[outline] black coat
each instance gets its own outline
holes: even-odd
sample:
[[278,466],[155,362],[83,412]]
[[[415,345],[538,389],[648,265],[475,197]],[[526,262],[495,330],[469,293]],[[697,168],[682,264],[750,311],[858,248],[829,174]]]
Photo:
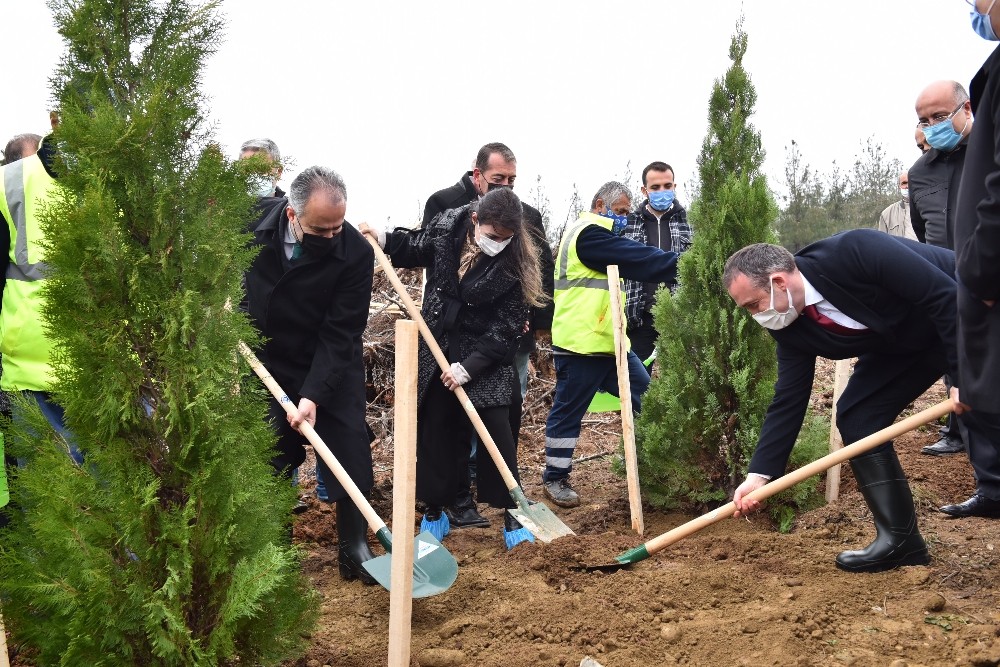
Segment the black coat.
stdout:
[[777,343],[778,373],[774,397],[765,418],[749,470],[774,477],[782,475],[806,411],[813,381],[816,357],[831,359],[862,358],[837,407],[838,414],[846,412],[868,393],[851,386],[859,377],[872,384],[871,391],[881,391],[883,359],[886,373],[898,366],[898,358],[918,359],[941,367],[932,378],[957,367],[956,338],[954,252],[868,229],[845,232],[804,247],[795,257],[796,267],[816,290],[845,315],[865,325],[870,331],[858,336],[835,335],[802,314],[785,329],[768,331]]
[[[288,224],[286,212],[287,199],[270,198],[261,202],[261,216],[251,229],[253,236],[252,244],[260,250],[245,278],[246,292],[242,306],[266,341],[257,356],[295,403],[299,397],[306,397],[318,404],[316,430],[362,489],[370,486],[371,458],[364,418],[366,405],[362,336],[366,326],[371,295],[375,253],[361,234],[348,222],[334,239],[331,250],[323,256],[304,255],[293,263],[285,258],[283,240]],[[295,467],[300,446],[283,467]],[[289,450],[291,443],[279,442],[279,449]]]
[[964,176],[960,186],[955,226],[955,246],[957,255],[960,371],[957,382],[962,402],[984,412],[1000,413],[1000,306],[987,307],[982,300],[1000,300],[1000,141],[996,139],[1000,126],[1000,48],[992,53],[970,85],[971,100],[976,122],[969,139]]
[[[472,224],[469,206],[446,211],[432,220],[426,228],[415,230],[395,230],[386,234],[385,250],[395,266],[404,268],[427,267],[427,281],[421,313],[449,362],[460,362],[472,378],[464,387],[476,408],[510,405],[514,370],[511,365],[528,311],[516,272],[507,267],[504,251],[492,258],[483,254],[459,282],[457,273],[460,253]],[[430,382],[439,380],[440,368],[422,339],[419,351],[419,392],[421,403]]]
[[[542,290],[549,300],[545,306],[538,308],[531,308],[529,312],[529,333],[533,334],[535,330],[551,330],[554,306],[552,299],[554,290],[554,263],[552,250],[548,241],[543,219],[539,211],[522,201],[526,228],[533,233],[533,238],[539,251],[539,267],[542,278]],[[478,200],[479,196],[471,179],[472,173],[470,170],[454,185],[436,192],[426,201],[421,227],[426,228],[433,218],[446,210],[465,206]],[[521,338],[521,351],[531,351],[534,347],[534,335],[528,335]]]

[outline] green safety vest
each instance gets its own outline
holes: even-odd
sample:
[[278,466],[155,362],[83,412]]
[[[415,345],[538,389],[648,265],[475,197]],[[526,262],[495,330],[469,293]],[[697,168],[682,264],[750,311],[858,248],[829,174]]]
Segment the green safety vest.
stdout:
[[0,353],[2,357],[2,374],[0,388],[7,391],[28,390],[47,391],[51,385],[52,375],[49,360],[52,345],[43,327],[41,312],[42,299],[40,293],[46,268],[39,242],[41,236],[38,215],[41,204],[48,200],[57,183],[46,171],[38,155],[33,155],[0,168],[4,187],[0,193],[0,211],[8,227],[10,237],[9,260],[0,312]]
[[[594,224],[611,231],[613,223],[611,219],[588,212],[583,212],[575,223],[567,227],[560,242],[555,268],[554,299],[555,310],[552,327],[552,345],[579,354],[615,354],[614,335],[610,306],[608,274],[592,270],[581,262],[577,253],[576,243],[579,235],[586,227]],[[627,337],[624,342],[626,350],[631,348]],[[624,318],[624,298],[622,309]]]

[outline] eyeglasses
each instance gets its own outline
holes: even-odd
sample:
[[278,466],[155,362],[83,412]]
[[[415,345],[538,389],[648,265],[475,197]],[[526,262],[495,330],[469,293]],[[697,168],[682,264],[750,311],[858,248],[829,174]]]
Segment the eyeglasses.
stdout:
[[921,121],[917,123],[917,127],[921,129],[925,129],[934,125],[950,120],[965,106],[966,102],[964,100],[954,111],[949,114],[937,114],[931,117],[930,121]]

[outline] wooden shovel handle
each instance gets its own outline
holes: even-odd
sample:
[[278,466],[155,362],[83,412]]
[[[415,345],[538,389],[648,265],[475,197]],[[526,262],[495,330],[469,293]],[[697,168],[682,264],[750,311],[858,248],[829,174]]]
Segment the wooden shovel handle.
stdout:
[[[424,340],[443,372],[449,370],[451,366],[421,315],[420,310],[410,297],[387,257],[374,238],[366,231],[365,236],[371,245],[377,259],[398,295],[403,302],[410,317],[417,325]],[[454,392],[499,471],[508,491],[518,488],[517,483],[471,401],[462,387],[458,385]]]
[[[770,482],[746,496],[750,499],[761,501],[835,465],[842,463],[883,443],[953,411],[954,404],[951,398],[937,404],[874,433],[856,442],[812,462]],[[736,510],[735,502],[730,502],[718,508],[671,530],[645,543],[646,552],[651,555],[704,528],[732,515]]]
[[[379,517],[372,506],[311,425],[303,421],[299,428],[300,433],[313,445],[315,451],[323,460],[364,516],[370,527],[376,533],[387,525]],[[245,342],[239,341],[238,346],[239,351],[285,411],[292,416],[298,417],[297,408]]]

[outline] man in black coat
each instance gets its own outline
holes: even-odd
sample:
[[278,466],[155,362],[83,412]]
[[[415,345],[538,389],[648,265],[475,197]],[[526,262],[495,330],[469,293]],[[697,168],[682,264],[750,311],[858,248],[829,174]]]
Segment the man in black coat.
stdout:
[[[310,167],[299,174],[291,184],[288,199],[272,199],[253,228],[253,245],[261,249],[246,276],[246,295],[242,305],[266,341],[258,355],[267,369],[298,407],[298,418],[289,417],[275,399],[271,401],[270,416],[279,438],[272,464],[277,474],[287,475],[305,460],[304,439],[297,429],[303,421],[310,423],[363,493],[369,493],[374,483],[368,432],[365,420],[366,395],[361,336],[366,326],[372,286],[374,255],[369,243],[346,221],[346,188],[337,173],[323,167]],[[325,484],[330,502],[336,502],[340,574],[349,580],[359,576],[365,583],[375,583],[360,564],[373,557],[367,542],[367,522],[322,461],[317,459],[318,472]]]
[[[954,236],[956,201],[966,155],[968,138],[973,128],[973,119],[968,93],[958,81],[943,80],[931,83],[919,94],[914,107],[918,118],[917,130],[923,133],[931,148],[915,162],[908,172],[909,180],[910,222],[917,239],[928,244],[955,250]],[[923,447],[921,453],[931,455],[949,455],[966,451],[965,435],[955,417],[955,413],[951,413],[945,426],[940,429],[940,438],[936,443]],[[951,386],[951,379],[945,377],[946,386]]]
[[[959,401],[972,409],[961,417],[968,427],[969,453],[976,477],[976,491],[967,501],[942,507],[941,511],[956,517],[977,516],[1000,517],[1000,310],[995,303],[1000,297],[1000,148],[996,136],[1000,123],[1000,52],[999,48],[988,57],[970,85],[972,109],[977,119],[975,129],[969,138],[964,175],[960,185],[955,222],[955,242],[958,283],[958,303]],[[981,18],[986,12],[982,27],[994,40],[1000,29],[1000,3],[978,2],[975,7]]]
[[[522,201],[525,228],[530,231],[539,250],[539,265],[543,282],[543,291],[550,298],[546,306],[529,309],[528,330],[521,339],[513,361],[518,384],[512,388],[512,400],[509,412],[511,430],[516,444],[519,435],[523,402],[527,388],[527,370],[530,353],[535,350],[535,340],[541,340],[550,334],[553,312],[554,261],[540,212]],[[510,148],[499,142],[485,144],[478,152],[473,169],[465,173],[457,184],[434,193],[427,200],[421,225],[425,229],[432,220],[446,210],[460,208],[476,201],[490,190],[500,187],[513,187],[516,176],[516,158]],[[488,526],[488,521],[478,513],[471,494],[471,479],[464,490],[459,492],[454,506],[445,510],[453,527]],[[474,436],[473,445],[478,441]]]
[[[812,387],[816,357],[832,359],[859,358],[854,371],[837,405],[837,424],[845,442],[854,442],[893,423],[899,413],[946,372],[953,372],[957,365],[956,342],[954,255],[951,251],[884,234],[870,229],[849,231],[809,245],[793,257],[786,249],[770,244],[756,244],[740,250],[728,259],[722,279],[732,298],[770,332],[777,343],[778,379],[745,480],[734,493],[737,515],[759,509],[759,503],[743,497],[783,473],[804,417]],[[877,571],[930,562],[926,546],[918,530],[911,492],[891,443],[887,443],[850,461],[859,487],[873,515],[878,537],[865,549],[839,553],[836,566],[847,571]]]

